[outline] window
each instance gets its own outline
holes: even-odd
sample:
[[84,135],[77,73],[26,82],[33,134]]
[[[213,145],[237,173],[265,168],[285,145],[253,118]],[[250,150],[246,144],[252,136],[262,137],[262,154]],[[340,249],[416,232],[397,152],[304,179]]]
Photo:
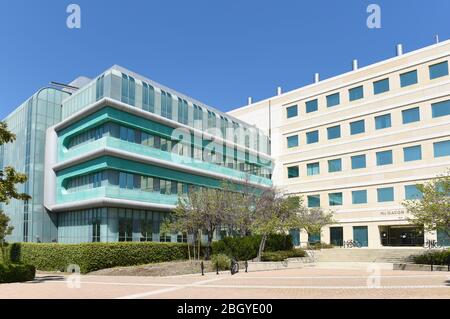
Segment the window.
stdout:
[[288,167],[288,178],[295,178],[299,177],[299,167],[297,166],[291,166],[293,167]]
[[431,81],[433,79],[434,79],[445,76],[449,74],[448,67],[448,61],[446,61],[444,62],[432,65],[429,68],[429,73]]
[[119,221],[119,242],[128,241],[132,241],[132,234],[133,230],[132,219],[130,218],[120,218]]
[[414,122],[420,121],[420,111],[419,107],[415,107],[407,110],[403,110],[402,112],[402,116],[403,124],[406,124]]
[[394,191],[393,187],[388,187],[386,188],[381,188],[377,189],[377,196],[378,202],[389,202],[394,201]]
[[408,200],[422,199],[423,195],[421,191],[418,189],[416,185],[406,185],[405,188],[405,199]]
[[375,117],[375,124],[376,130],[384,129],[387,128],[391,127],[391,116],[390,114],[387,114],[383,115]]
[[352,204],[363,204],[367,203],[367,190],[361,190],[357,191],[352,191]]
[[416,146],[408,147],[403,148],[404,156],[404,161],[406,162],[420,160],[422,159],[421,146],[419,145]]
[[315,162],[317,163],[313,163],[307,164],[307,174],[308,176],[319,175],[320,173],[320,167],[319,162]]
[[349,100],[352,101],[358,100],[363,98],[364,97],[364,93],[363,86],[358,86],[360,87],[356,87],[349,90]]
[[318,100],[316,99],[309,101],[306,102],[306,113],[309,113],[314,112],[318,110]]
[[134,78],[125,74],[122,74],[121,98],[122,103],[123,102],[134,106],[135,104],[135,82]]
[[287,147],[290,148],[297,147],[299,145],[298,136],[299,135],[295,135],[287,137]]
[[416,84],[417,82],[418,84],[418,79],[417,70],[412,71],[401,74],[400,75],[400,81],[401,87],[404,87]]
[[308,207],[311,208],[320,207],[320,195],[311,195],[307,196]]
[[450,156],[450,139],[449,141],[437,142],[433,144],[434,148],[434,157],[439,157]]
[[336,159],[332,160],[329,160],[328,163],[328,172],[332,173],[333,172],[337,172],[342,171],[342,163],[341,159]]
[[316,143],[319,141],[319,131],[315,130],[317,131],[314,131],[306,133],[307,143],[307,144],[311,144]]
[[342,193],[330,193],[329,196],[329,205],[332,206],[338,206],[342,205],[343,201],[343,197]]
[[143,81],[142,100],[142,106],[143,110],[148,111],[154,113],[154,98],[155,94],[154,93],[154,88],[150,85],[144,82]]
[[392,152],[390,149],[389,151],[385,151],[379,152],[376,153],[377,166],[380,166],[389,165],[393,163]]
[[450,115],[450,100],[446,101],[432,104],[432,117],[435,118]]
[[161,116],[170,119],[172,118],[172,97],[169,93],[162,91],[161,92]]
[[352,169],[359,169],[366,168],[366,155],[358,155],[356,156],[352,156],[351,159]]
[[93,219],[92,224],[92,242],[100,242],[101,236],[101,220],[97,219]]
[[353,135],[360,134],[365,132],[365,122],[364,120],[361,120],[353,122],[350,123],[350,127],[351,135]]
[[178,98],[178,122],[187,125],[188,123],[188,105],[187,101],[180,98]]
[[100,100],[104,95],[104,74],[97,78],[96,85],[96,101]]
[[297,105],[293,105],[295,106],[291,106],[286,109],[287,111],[287,117],[288,119],[291,118],[298,116],[298,109]]
[[389,79],[387,78],[373,83],[374,93],[375,95],[380,94],[386,92],[390,90],[389,81]]
[[197,128],[203,129],[203,109],[199,106],[194,104],[194,126]]
[[332,107],[340,104],[340,94],[338,93],[334,93],[336,94],[329,95],[326,97],[327,103],[327,107]]
[[208,114],[208,128],[215,128],[217,124],[217,118],[215,113],[211,111],[208,110],[207,112]]
[[332,127],[328,128],[327,127],[327,132],[328,138],[329,140],[339,138],[341,137],[341,134],[340,125]]

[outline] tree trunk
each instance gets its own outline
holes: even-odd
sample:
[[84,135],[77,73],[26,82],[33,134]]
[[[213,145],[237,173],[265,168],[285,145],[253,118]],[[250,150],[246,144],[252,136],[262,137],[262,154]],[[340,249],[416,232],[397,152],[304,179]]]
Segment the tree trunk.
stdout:
[[261,239],[261,240],[258,252],[257,259],[258,262],[261,261],[261,256],[264,250],[266,241],[267,240],[267,236],[268,235],[264,234]]
[[207,235],[208,240],[207,241],[207,245],[205,254],[205,258],[206,260],[210,260],[211,254],[211,248],[212,240],[213,236],[210,234]]

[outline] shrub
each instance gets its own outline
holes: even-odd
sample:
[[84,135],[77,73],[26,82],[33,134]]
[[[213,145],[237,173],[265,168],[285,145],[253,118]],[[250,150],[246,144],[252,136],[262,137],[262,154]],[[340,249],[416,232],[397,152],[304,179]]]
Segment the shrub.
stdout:
[[4,264],[0,263],[0,283],[6,283],[21,282],[34,280],[36,270],[34,266],[25,264],[10,264],[12,263]]
[[[252,235],[254,236],[238,237],[226,237],[221,240],[212,243],[212,248],[213,254],[224,254],[237,260],[249,260],[255,258],[257,255],[261,239],[261,235]],[[289,235],[274,234],[269,236],[266,242],[265,251],[270,251],[289,250],[293,248],[292,237]]]
[[441,251],[436,251],[428,252],[424,254],[416,256],[413,256],[413,259],[414,263],[418,264],[439,265],[448,265],[450,262],[450,249],[445,250]]
[[211,263],[213,268],[216,269],[216,268],[218,264],[219,270],[229,270],[231,265],[231,260],[227,255],[223,254],[218,254],[216,255],[212,255],[211,258]]
[[305,251],[301,249],[293,249],[285,251],[268,252],[264,252],[261,257],[262,262],[263,261],[283,261],[288,258],[305,257],[306,255]]
[[13,262],[19,262],[34,265],[37,269],[47,271],[65,271],[69,265],[79,265],[81,273],[85,273],[101,269],[119,266],[129,266],[143,264],[187,259],[187,244],[171,243],[135,242],[121,242],[119,243],[92,243],[72,244],[16,243],[11,245],[10,252],[10,257]]

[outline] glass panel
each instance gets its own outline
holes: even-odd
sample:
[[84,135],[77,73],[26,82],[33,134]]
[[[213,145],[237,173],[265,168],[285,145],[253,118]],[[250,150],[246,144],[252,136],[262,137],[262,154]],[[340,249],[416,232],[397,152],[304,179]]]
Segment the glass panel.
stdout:
[[288,148],[297,147],[298,145],[298,135],[293,135],[295,136],[291,136],[287,137],[287,144]]
[[393,163],[392,152],[393,151],[384,151],[382,152],[377,152],[376,154],[377,162],[377,166],[389,165]]
[[363,86],[358,86],[360,87],[353,88],[349,90],[349,100],[352,101],[358,100],[363,98],[364,96],[364,91]]
[[298,166],[294,166],[292,167],[288,167],[288,178],[295,178],[299,177],[299,168]]
[[405,199],[408,200],[422,199],[423,195],[421,191],[418,189],[416,185],[408,185],[406,186],[405,187]]
[[418,107],[402,111],[402,116],[403,124],[406,124],[414,122],[420,121],[420,111],[419,107]]
[[357,155],[359,156],[355,156],[351,157],[352,169],[358,169],[365,168],[366,166],[366,156],[364,155]]
[[307,144],[317,143],[319,140],[319,131],[314,131],[306,133],[307,140]]
[[418,83],[418,79],[417,72],[416,70],[401,74],[400,77],[401,87],[404,87],[412,85]]
[[377,189],[377,192],[378,202],[387,202],[394,201],[394,191],[393,187],[389,187],[387,188],[381,188]]
[[364,120],[361,120],[357,121],[350,123],[351,135],[355,135],[357,134],[364,133],[365,131],[365,122]]
[[417,146],[407,147],[403,149],[404,153],[404,161],[406,162],[420,160],[422,159],[421,148],[421,146],[419,145]]
[[332,107],[340,104],[340,94],[338,93],[334,93],[336,94],[329,95],[326,97],[327,101],[327,107]]
[[338,206],[342,205],[343,201],[343,197],[342,193],[330,193],[329,196],[329,205],[332,206]]
[[389,114],[384,115],[375,117],[375,125],[377,130],[391,127],[391,117],[392,116]]
[[433,118],[445,116],[450,115],[450,100],[446,101],[432,104],[432,116]]
[[308,197],[307,195],[308,207],[312,208],[316,207],[320,207],[320,195],[309,195]]
[[340,125],[332,127],[328,128],[327,127],[327,132],[328,138],[329,140],[339,138],[341,137],[341,134]]
[[295,106],[291,106],[287,108],[287,118],[290,118],[298,116],[298,109],[297,105],[293,105]]
[[374,89],[374,93],[375,95],[383,93],[389,91],[390,87],[389,86],[389,78],[374,82],[373,85]]
[[319,163],[309,163],[311,164],[307,164],[307,175],[310,176],[316,175],[320,174],[320,167]]
[[450,156],[450,139],[449,141],[437,142],[433,144],[434,146],[434,157],[439,157]]
[[444,62],[432,65],[429,68],[430,79],[434,79],[445,76],[449,74],[448,67],[448,61],[446,61]]
[[314,100],[313,100],[306,102],[306,113],[309,113],[314,112],[318,110],[318,100],[316,99]]
[[337,159],[333,160],[329,160],[328,163],[328,170],[330,173],[333,172],[337,172],[342,171],[342,163],[341,159]]
[[367,203],[367,190],[361,190],[357,191],[352,191],[352,204],[363,204]]

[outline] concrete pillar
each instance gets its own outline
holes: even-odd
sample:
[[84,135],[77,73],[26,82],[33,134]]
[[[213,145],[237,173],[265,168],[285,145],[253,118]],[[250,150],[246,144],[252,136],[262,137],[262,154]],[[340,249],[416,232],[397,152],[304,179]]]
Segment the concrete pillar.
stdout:
[[379,229],[377,224],[373,223],[368,225],[368,247],[371,248],[380,248],[382,247],[381,242]]

